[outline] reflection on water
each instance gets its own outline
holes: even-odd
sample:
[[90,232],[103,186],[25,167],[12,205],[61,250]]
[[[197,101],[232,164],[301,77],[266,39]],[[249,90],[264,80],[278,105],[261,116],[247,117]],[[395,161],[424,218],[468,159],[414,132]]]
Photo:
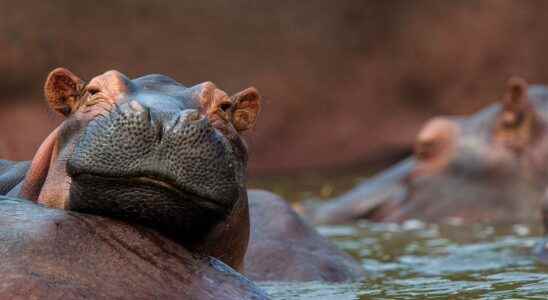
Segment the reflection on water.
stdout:
[[457,223],[440,225],[428,224],[417,221],[409,221],[403,224],[378,224],[363,222],[348,226],[322,226],[318,228],[320,232],[360,260],[368,273],[367,279],[360,283],[349,284],[295,283],[264,283],[260,285],[275,299],[457,299],[506,299],[511,298],[548,299],[548,268],[541,266],[530,254],[531,250],[540,239],[541,228],[530,225],[499,226],[483,225],[464,226]]

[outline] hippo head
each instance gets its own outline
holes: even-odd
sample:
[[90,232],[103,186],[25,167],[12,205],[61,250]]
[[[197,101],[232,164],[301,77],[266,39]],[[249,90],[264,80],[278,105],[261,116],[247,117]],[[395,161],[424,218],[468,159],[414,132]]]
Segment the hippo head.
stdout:
[[[200,248],[212,243],[210,234],[215,234],[226,243],[235,242],[245,253],[249,228],[245,184],[247,149],[239,134],[253,127],[260,107],[260,98],[256,89],[250,88],[229,96],[209,81],[187,88],[168,77],[161,75],[150,75],[131,80],[118,71],[109,71],[86,82],[67,70],[60,68],[50,73],[45,84],[45,94],[51,108],[65,116],[65,120],[43,143],[34,158],[20,193],[23,197],[51,207],[114,217],[152,227],[191,247]],[[231,229],[235,236],[229,235]]]
[[492,106],[468,118],[452,118],[440,117],[430,120],[419,133],[415,144],[414,166],[405,180],[406,191],[404,199],[392,215],[393,219],[419,218],[434,221],[444,217],[456,217],[470,221],[528,221],[540,219],[540,201],[542,197],[542,187],[548,178],[545,173],[548,168],[548,138],[546,127],[548,120],[548,90],[539,86],[529,88],[524,80],[519,78],[511,78],[507,84],[507,90],[499,105]]

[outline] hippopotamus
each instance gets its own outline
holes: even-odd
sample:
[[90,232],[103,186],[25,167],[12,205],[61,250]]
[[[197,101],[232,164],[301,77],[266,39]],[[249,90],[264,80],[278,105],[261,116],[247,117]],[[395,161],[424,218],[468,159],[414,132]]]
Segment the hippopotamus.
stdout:
[[[65,117],[65,121],[49,135],[39,148],[31,162],[0,162],[0,191],[7,196],[25,199],[43,207],[67,211],[83,220],[92,215],[104,217],[153,230],[184,248],[190,253],[218,260],[237,271],[254,270],[254,265],[244,266],[251,228],[248,195],[245,184],[248,151],[241,134],[254,126],[260,107],[260,97],[256,88],[249,88],[230,96],[210,82],[187,88],[167,76],[150,75],[131,80],[120,72],[110,71],[85,82],[68,70],[60,68],[51,72],[45,84],[45,94],[50,106]],[[345,264],[336,267],[344,274],[333,277],[334,281],[360,279],[364,272],[347,272]],[[277,230],[275,224],[266,224],[261,230]],[[270,278],[284,280],[283,273],[273,276],[269,273]],[[312,228],[309,240],[317,238]],[[256,205],[259,209],[269,208],[264,205]],[[300,218],[295,214],[290,214],[289,218]],[[330,246],[326,240],[320,246]],[[350,258],[340,252],[341,257]],[[323,277],[329,281],[331,275]]]
[[[3,229],[8,241],[3,242],[2,266],[6,266],[2,278],[8,278],[8,294],[28,285],[32,290],[20,292],[36,296],[56,285],[74,285],[76,289],[68,293],[80,293],[89,288],[96,294],[104,284],[113,284],[112,290],[135,284],[147,290],[166,287],[165,295],[169,295],[197,285],[196,295],[200,295],[202,287],[222,285],[226,282],[234,290],[254,288],[248,281],[232,278],[230,268],[241,271],[249,237],[249,222],[245,176],[247,150],[240,133],[254,126],[260,106],[260,96],[254,87],[229,96],[210,82],[187,88],[167,76],[150,75],[131,80],[120,72],[110,71],[85,82],[68,70],[60,68],[49,73],[44,89],[50,107],[65,117],[65,121],[44,140],[31,162],[2,162],[2,191],[7,195],[25,199],[34,203],[17,203],[9,200],[0,218],[8,221]],[[164,239],[111,221],[104,221],[91,215],[110,217],[124,222],[140,225],[160,233]],[[115,246],[122,250],[99,252],[89,258],[87,249],[96,242],[101,249]],[[60,261],[83,262],[79,268],[66,269]],[[168,268],[157,260],[164,260],[165,256],[172,256],[166,261],[179,261]],[[142,272],[155,265],[159,272],[147,274]],[[80,272],[87,268],[96,276],[92,277]],[[123,280],[108,280],[114,276],[130,276]],[[195,255],[214,258],[220,261],[198,259]],[[132,265],[125,273],[118,270],[127,264]],[[72,212],[55,213],[45,207]],[[203,282],[200,273],[210,278],[212,282]],[[166,243],[165,238],[174,241],[180,248]],[[39,249],[51,249],[49,256]],[[21,259],[7,262],[20,254]],[[17,275],[23,268],[27,273]]]
[[505,93],[499,103],[492,105],[469,117],[436,117],[428,121],[417,136],[413,155],[385,171],[361,183],[354,189],[331,200],[315,209],[309,209],[304,213],[315,223],[342,223],[360,219],[368,219],[374,221],[401,222],[410,219],[418,219],[430,222],[456,221],[469,223],[478,222],[511,223],[517,222],[536,223],[541,220],[540,205],[548,168],[548,138],[546,129],[548,124],[548,88],[540,85],[529,86],[524,79],[513,77],[508,80]]

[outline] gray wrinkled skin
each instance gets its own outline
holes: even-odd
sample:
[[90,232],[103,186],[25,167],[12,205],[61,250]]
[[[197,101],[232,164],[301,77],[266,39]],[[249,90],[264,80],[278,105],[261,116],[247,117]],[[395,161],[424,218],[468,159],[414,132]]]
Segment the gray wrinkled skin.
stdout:
[[[165,87],[156,91],[147,85],[145,91],[137,90],[126,98],[130,101],[137,101],[144,109],[134,109],[126,102],[119,105],[105,118],[98,117],[88,125],[74,152],[68,163],[69,173],[74,176],[84,173],[108,177],[151,176],[171,182],[177,187],[223,205],[230,204],[229,200],[235,196],[243,175],[243,167],[233,154],[230,143],[210,125],[207,119],[199,115],[196,107],[180,95],[164,94]],[[137,89],[142,80],[135,80]]]

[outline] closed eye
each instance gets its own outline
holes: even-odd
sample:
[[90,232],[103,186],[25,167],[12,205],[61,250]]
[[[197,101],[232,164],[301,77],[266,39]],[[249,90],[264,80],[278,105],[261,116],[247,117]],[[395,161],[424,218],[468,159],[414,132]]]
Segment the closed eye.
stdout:
[[87,87],[86,90],[87,93],[91,95],[94,95],[100,92],[100,89],[96,87]]
[[224,102],[219,105],[219,109],[226,112],[227,111],[232,107],[232,103],[228,102]]

